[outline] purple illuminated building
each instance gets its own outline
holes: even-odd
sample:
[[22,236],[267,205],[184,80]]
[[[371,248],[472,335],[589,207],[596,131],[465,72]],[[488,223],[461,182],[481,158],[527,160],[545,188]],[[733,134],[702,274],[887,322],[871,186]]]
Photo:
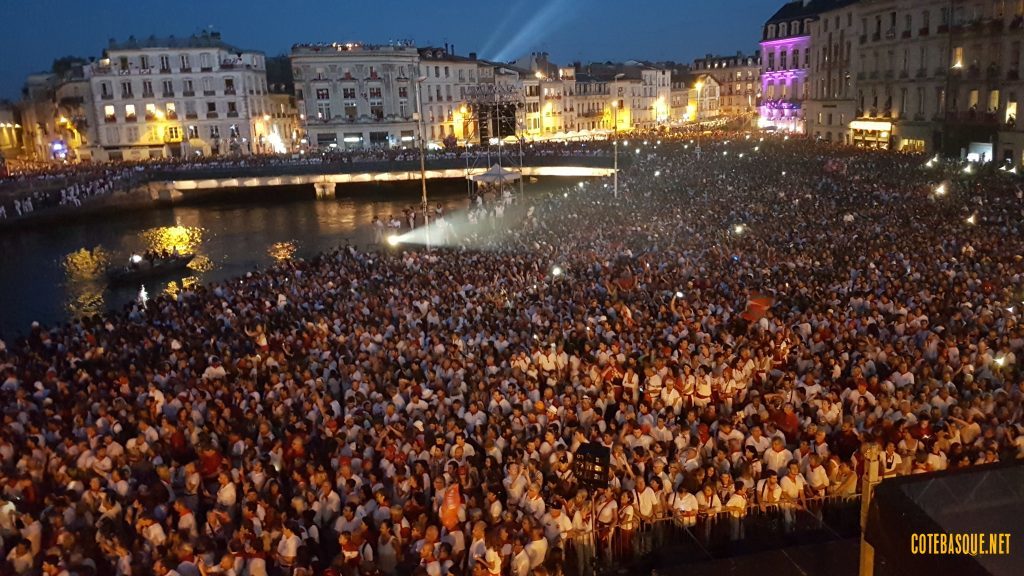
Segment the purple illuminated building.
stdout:
[[807,77],[810,70],[810,25],[821,11],[829,9],[836,4],[837,0],[796,0],[783,5],[764,25],[761,46],[762,63],[761,74],[762,91],[759,106],[759,126],[788,132],[805,133],[803,103],[810,96]]

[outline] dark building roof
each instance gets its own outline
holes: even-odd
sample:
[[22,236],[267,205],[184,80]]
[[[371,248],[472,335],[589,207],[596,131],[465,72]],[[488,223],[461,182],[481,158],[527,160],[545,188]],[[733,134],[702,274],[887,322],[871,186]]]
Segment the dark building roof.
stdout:
[[798,20],[810,17],[814,17],[824,12],[845,6],[860,1],[858,0],[794,0],[780,7],[764,24],[768,24],[793,20]]
[[219,32],[212,32],[204,31],[181,39],[174,36],[164,37],[151,36],[141,40],[133,36],[129,36],[128,40],[120,42],[109,38],[107,50],[132,50],[152,48],[217,48],[232,52],[260,52],[253,50],[244,50],[223,41]]

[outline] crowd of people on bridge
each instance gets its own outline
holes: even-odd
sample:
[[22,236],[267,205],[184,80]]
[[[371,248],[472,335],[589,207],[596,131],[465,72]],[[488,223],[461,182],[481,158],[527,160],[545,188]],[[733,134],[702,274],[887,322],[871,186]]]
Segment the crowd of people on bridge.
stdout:
[[[237,576],[338,574],[518,576],[586,572],[592,556],[619,561],[650,551],[664,525],[699,532],[713,516],[730,520],[730,538],[743,538],[744,516],[754,510],[779,511],[786,531],[815,515],[825,500],[855,498],[867,467],[863,447],[878,444],[884,478],[980,465],[1024,457],[1021,305],[1024,298],[1024,206],[1015,177],[1000,172],[963,174],[959,168],[913,155],[832,147],[807,141],[720,135],[702,138],[699,158],[688,140],[636,143],[635,160],[616,188],[610,178],[518,200],[500,228],[460,235],[461,245],[429,251],[413,246],[343,247],[310,260],[288,261],[231,281],[187,288],[103,317],[82,318],[0,342],[0,534],[8,574],[74,575]],[[574,455],[585,442],[604,445],[611,453],[610,486],[590,491],[574,476]]]
[[[236,170],[241,169],[378,162],[411,162],[419,158],[418,150],[406,147],[389,149],[326,149],[297,154],[268,154],[264,155],[158,158],[136,161],[44,165],[14,172],[0,180],[0,221],[27,216],[39,210],[64,207],[77,208],[93,198],[106,196],[117,191],[126,190],[143,181],[152,174],[180,173],[209,170]],[[500,152],[497,147],[440,149],[425,151],[427,160],[471,160],[475,164],[482,160],[517,155],[521,150],[524,158],[578,156],[594,156],[608,154],[607,142],[571,142],[527,144],[520,150],[517,144]]]

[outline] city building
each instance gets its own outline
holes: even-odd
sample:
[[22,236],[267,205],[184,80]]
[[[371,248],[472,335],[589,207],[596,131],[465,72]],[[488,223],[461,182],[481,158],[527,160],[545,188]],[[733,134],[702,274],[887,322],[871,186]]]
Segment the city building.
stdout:
[[[860,113],[857,98],[858,71],[856,66],[859,50],[858,31],[861,25],[856,0],[851,0],[844,2],[836,2],[833,7],[824,11],[810,24],[811,46],[810,97],[804,102],[807,132],[808,136],[842,144],[854,144],[853,131],[850,126]],[[863,132],[858,132],[859,144],[867,144]]]
[[831,6],[837,0],[794,0],[781,7],[764,24],[761,44],[761,98],[759,106],[759,127],[802,134],[805,130],[804,117],[804,102],[808,97],[808,75],[810,67],[810,24],[821,10]]
[[124,42],[110,41],[101,59],[86,68],[96,115],[101,125],[92,154],[95,159],[134,160],[194,155],[244,154],[270,152],[268,92],[264,56],[260,52],[239,49],[224,42],[218,32],[205,32],[185,38],[149,38],[140,40],[133,37]]
[[1015,165],[1024,164],[1024,128],[1018,128],[1017,107],[1024,90],[1020,75],[1021,46],[1024,41],[1024,3],[930,0],[815,0],[805,7],[804,14],[814,13],[810,28],[812,96],[805,102],[808,133],[818,138],[868,147],[927,152],[940,151],[950,155],[986,161],[995,160]]
[[[293,46],[291,53],[296,102],[309,146],[317,148],[357,149],[414,146],[417,132],[417,96],[421,80],[425,87],[430,79],[427,74],[420,75],[419,52],[409,41],[388,45],[375,45],[354,43],[302,44]],[[446,102],[436,103],[436,92],[422,97],[424,104],[430,103],[435,113],[434,124],[435,130],[440,122],[437,112]],[[444,84],[432,82],[428,85],[433,89]],[[431,122],[425,113],[425,121]]]
[[731,56],[714,56],[709,54],[694,61],[692,70],[711,76],[717,81],[721,88],[721,115],[728,118],[753,118],[757,113],[758,102],[761,96],[761,81],[760,76],[762,63],[759,50],[747,56],[740,51]]
[[26,80],[19,109],[23,127],[22,135],[23,157],[32,161],[74,161],[91,159],[90,147],[96,140],[96,130],[97,124],[89,86],[82,63],[78,63],[60,72],[43,73],[30,75]]
[[688,79],[687,121],[699,123],[714,122],[722,119],[722,88],[717,79],[709,74],[691,74]]
[[21,155],[23,128],[21,122],[21,117],[17,107],[12,104],[5,102],[0,102],[0,155],[7,159],[15,158]]
[[477,120],[469,106],[469,87],[479,84],[480,68],[489,64],[478,60],[474,53],[466,57],[455,55],[453,47],[446,45],[442,47],[425,47],[419,49],[419,77],[423,78],[421,95],[424,114],[424,130],[427,141],[436,145],[448,144],[455,145],[478,140]]

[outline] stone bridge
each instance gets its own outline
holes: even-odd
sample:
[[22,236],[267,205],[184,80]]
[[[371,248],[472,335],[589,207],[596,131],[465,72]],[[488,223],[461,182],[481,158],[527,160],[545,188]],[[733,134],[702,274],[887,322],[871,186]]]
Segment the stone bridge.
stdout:
[[[319,199],[333,198],[338,184],[410,181],[421,179],[418,161],[335,162],[316,164],[249,166],[229,166],[191,170],[147,171],[146,182],[139,185],[135,191],[146,194],[155,202],[179,202],[189,195],[220,189],[311,185]],[[523,173],[525,177],[601,177],[613,175],[612,158],[604,156],[540,156],[524,159]],[[426,175],[427,179],[463,179],[470,175],[484,172],[489,168],[485,160],[471,161],[467,168],[465,159],[436,159],[427,162]]]

